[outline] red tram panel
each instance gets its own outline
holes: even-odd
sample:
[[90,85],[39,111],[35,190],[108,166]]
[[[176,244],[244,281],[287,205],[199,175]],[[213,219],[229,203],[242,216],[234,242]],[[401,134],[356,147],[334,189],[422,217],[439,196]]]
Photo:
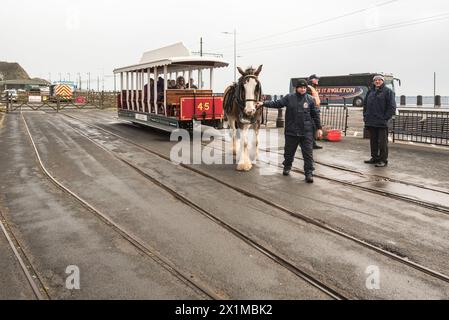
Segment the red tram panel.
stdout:
[[182,97],[180,103],[180,120],[190,120],[194,119],[203,120],[212,120],[214,119],[219,120],[223,119],[224,115],[223,106],[223,97]]

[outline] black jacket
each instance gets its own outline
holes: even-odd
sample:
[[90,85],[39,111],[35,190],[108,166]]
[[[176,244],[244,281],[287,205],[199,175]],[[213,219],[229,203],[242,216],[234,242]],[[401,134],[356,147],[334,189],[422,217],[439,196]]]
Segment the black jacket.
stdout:
[[302,95],[296,93],[287,95],[278,101],[265,102],[264,105],[269,108],[281,108],[286,107],[285,124],[285,134],[291,136],[304,136],[306,132],[313,132],[312,120],[314,122],[317,129],[321,129],[320,116],[315,107],[314,98],[308,94]]
[[370,127],[388,127],[388,122],[395,114],[396,110],[396,106],[395,93],[390,89],[383,84],[378,90],[373,85],[368,92],[364,101],[364,105],[363,114],[364,118],[365,126]]

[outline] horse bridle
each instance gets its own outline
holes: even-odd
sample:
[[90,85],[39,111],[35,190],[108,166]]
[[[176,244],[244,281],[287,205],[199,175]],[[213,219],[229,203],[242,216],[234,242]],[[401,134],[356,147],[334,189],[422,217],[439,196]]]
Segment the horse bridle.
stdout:
[[261,100],[257,99],[241,99],[240,95],[241,93],[240,87],[243,87],[243,84],[246,79],[251,78],[255,79],[257,84],[256,88],[258,88],[256,95],[259,94],[259,98],[261,98],[262,94],[262,90],[260,82],[257,76],[255,75],[247,75],[240,79],[242,80],[237,85],[238,89],[236,93],[236,98],[235,96],[238,105],[240,109],[244,110],[246,102],[258,102]]

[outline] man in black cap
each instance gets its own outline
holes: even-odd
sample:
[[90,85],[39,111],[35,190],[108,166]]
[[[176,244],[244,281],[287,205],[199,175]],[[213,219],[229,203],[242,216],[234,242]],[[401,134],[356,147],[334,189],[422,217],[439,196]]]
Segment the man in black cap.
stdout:
[[386,167],[388,164],[388,121],[394,116],[396,109],[395,93],[392,90],[385,86],[385,78],[381,75],[376,75],[373,80],[375,82],[368,92],[364,101],[364,106],[363,113],[365,125],[369,132],[370,136],[371,159],[364,162],[368,164],[373,164],[377,167]]
[[317,134],[321,139],[322,134],[320,118],[315,108],[315,101],[313,97],[307,94],[308,83],[304,80],[300,80],[296,85],[296,92],[285,96],[280,100],[268,102],[258,102],[256,107],[264,106],[271,108],[281,108],[286,107],[285,124],[285,141],[284,166],[283,175],[287,177],[290,173],[298,145],[301,147],[304,163],[304,168],[305,178],[307,183],[313,183],[313,172],[314,168],[313,153],[313,145],[314,127],[318,129]]
[[[320,78],[315,74],[312,74],[308,79],[308,86],[307,93],[312,96],[315,100],[315,105],[316,111],[319,115],[320,113],[320,106],[321,102],[319,96],[318,90],[317,89],[319,81]],[[313,149],[322,149],[324,148],[316,143],[316,138],[318,138],[314,135]],[[313,131],[316,131],[316,127],[315,130]]]

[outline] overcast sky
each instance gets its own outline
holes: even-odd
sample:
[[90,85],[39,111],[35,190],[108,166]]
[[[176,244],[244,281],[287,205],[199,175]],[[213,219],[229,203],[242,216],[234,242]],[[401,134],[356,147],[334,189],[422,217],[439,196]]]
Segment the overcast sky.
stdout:
[[90,71],[93,85],[97,76],[106,76],[106,89],[112,89],[112,69],[137,63],[143,52],[178,42],[182,42],[193,51],[199,50],[199,38],[204,38],[204,52],[224,53],[224,58],[231,63],[229,68],[219,70],[216,76],[215,91],[220,92],[233,81],[233,36],[221,32],[237,30],[238,66],[264,65],[261,78],[265,93],[282,94],[288,91],[290,78],[312,74],[333,75],[366,72],[389,72],[403,80],[398,94],[415,95],[433,95],[433,71],[437,72],[437,93],[449,96],[449,2],[442,0],[400,0],[396,1],[380,0],[303,1],[291,0],[263,1],[163,0],[155,1],[133,0],[42,0],[38,1],[2,0],[0,14],[0,60],[20,63],[32,77],[48,78],[50,73],[53,80],[58,80],[61,72],[63,79],[80,73],[84,81]]

